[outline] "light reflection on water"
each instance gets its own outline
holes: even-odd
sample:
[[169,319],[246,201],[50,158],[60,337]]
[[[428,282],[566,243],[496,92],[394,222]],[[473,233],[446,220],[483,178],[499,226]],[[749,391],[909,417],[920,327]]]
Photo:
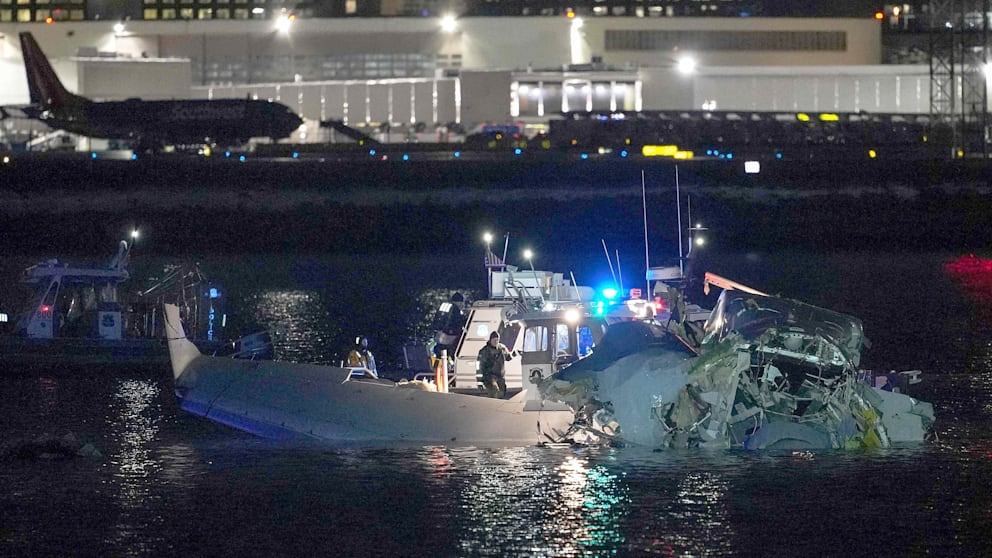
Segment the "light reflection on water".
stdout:
[[114,476],[118,485],[119,515],[116,527],[115,542],[131,556],[143,555],[161,541],[161,537],[155,535],[162,518],[156,511],[155,501],[160,497],[154,487],[154,482],[162,465],[152,453],[162,415],[161,408],[155,403],[160,389],[156,382],[144,380],[127,379],[118,381],[113,403],[110,430],[116,435],[117,451],[109,457],[109,464],[117,469]]

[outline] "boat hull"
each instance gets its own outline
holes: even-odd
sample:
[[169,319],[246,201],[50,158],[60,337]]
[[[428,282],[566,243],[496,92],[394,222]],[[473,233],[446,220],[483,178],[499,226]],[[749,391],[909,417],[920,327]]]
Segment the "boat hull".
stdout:
[[304,437],[345,443],[398,441],[450,444],[530,444],[557,439],[572,423],[573,413],[558,406],[553,410],[544,409],[532,402],[526,406],[524,392],[510,401],[463,394],[426,391],[387,382],[378,383],[349,379],[350,370],[341,368],[269,361],[255,362],[201,356],[190,362],[176,382],[176,392],[183,410],[264,437],[277,439]]

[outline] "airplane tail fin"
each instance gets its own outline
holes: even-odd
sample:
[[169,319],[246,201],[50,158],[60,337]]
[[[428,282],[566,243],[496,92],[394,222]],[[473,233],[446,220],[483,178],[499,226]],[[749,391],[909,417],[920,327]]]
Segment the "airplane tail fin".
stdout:
[[192,361],[202,355],[194,344],[187,338],[182,325],[178,306],[171,304],[164,304],[165,318],[165,330],[174,378],[178,379],[183,373]]
[[49,62],[30,32],[21,32],[19,35],[21,44],[31,103],[39,105],[46,109],[58,109],[80,98],[67,91],[57,76]]

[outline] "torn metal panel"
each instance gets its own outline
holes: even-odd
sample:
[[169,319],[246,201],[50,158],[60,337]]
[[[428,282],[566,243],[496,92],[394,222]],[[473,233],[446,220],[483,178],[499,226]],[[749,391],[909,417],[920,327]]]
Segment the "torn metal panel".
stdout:
[[[706,325],[698,353],[677,341],[678,333],[643,324],[610,329],[591,358],[580,361],[547,380],[541,388],[545,398],[566,402],[577,412],[572,431],[584,442],[611,441],[667,448],[709,447],[713,448],[788,449],[885,447],[895,442],[922,441],[934,422],[932,405],[869,385],[858,366],[866,339],[859,319],[795,301],[749,293],[724,291]],[[620,355],[614,347],[627,349]]]

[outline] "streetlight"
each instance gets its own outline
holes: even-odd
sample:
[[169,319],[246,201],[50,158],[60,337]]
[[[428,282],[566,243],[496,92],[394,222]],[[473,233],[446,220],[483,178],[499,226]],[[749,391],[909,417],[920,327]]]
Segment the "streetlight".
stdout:
[[275,20],[275,27],[278,32],[284,35],[288,35],[291,29],[293,21],[296,19],[294,14],[280,13]]
[[130,236],[132,240],[132,242],[137,241],[140,235],[139,230],[135,228],[131,231]]
[[493,233],[486,231],[483,235],[483,239],[486,244],[487,244],[487,248],[490,246],[494,238],[492,234]]
[[676,68],[678,72],[684,75],[691,75],[695,73],[697,68],[697,61],[692,56],[684,55],[677,59],[676,64]]
[[440,27],[443,32],[448,33],[454,33],[457,29],[458,25],[456,15],[449,13],[443,15],[440,19]]

